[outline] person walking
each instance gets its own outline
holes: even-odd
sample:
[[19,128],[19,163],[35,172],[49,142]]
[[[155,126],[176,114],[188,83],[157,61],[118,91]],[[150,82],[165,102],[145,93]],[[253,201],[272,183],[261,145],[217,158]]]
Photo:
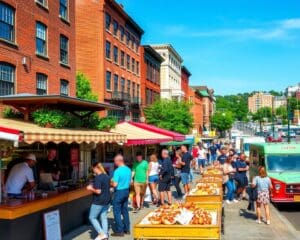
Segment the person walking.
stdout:
[[136,201],[137,208],[133,210],[135,214],[136,213],[143,207],[144,201],[144,197],[146,192],[148,181],[148,163],[147,161],[143,159],[143,157],[141,153],[137,153],[136,156],[136,160],[134,164],[133,165],[132,171],[132,175],[134,186]]
[[198,155],[198,161],[199,173],[202,174],[203,174],[206,163],[207,157],[206,151],[201,144],[200,146],[199,144]]
[[[117,168],[114,172],[113,177],[111,184],[115,189],[113,201],[113,212],[115,223],[115,232],[110,236],[122,237],[126,234],[130,234],[130,222],[128,210],[128,201],[130,189],[131,177],[131,171],[129,167],[125,165],[124,157],[119,154],[114,158],[114,162]],[[123,217],[123,221],[122,218],[120,218]]]
[[170,159],[168,150],[164,149],[162,152],[161,156],[162,158],[160,162],[159,180],[158,189],[160,196],[160,204],[158,205],[164,205],[164,195],[167,194],[168,202],[169,205],[171,205],[172,201],[172,197],[170,189],[171,186],[172,176],[174,176],[174,172],[171,160]]
[[174,185],[176,189],[178,199],[179,198],[183,196],[182,191],[180,186],[181,178],[181,166],[180,162],[182,161],[182,157],[181,152],[182,151],[178,150],[176,152],[176,159],[174,163],[173,162],[174,174]]
[[[101,240],[108,239],[108,220],[107,215],[111,198],[110,193],[110,179],[106,172],[101,163],[93,163],[93,172],[95,175],[94,183],[87,186],[87,190],[93,192],[93,199],[89,215],[89,219],[91,223],[97,232],[99,234],[95,240]],[[99,219],[100,217],[100,223]]]
[[258,194],[258,195],[256,203],[257,217],[257,223],[259,223],[260,224],[262,220],[261,215],[261,206],[263,205],[265,210],[266,220],[266,224],[270,225],[270,210],[269,206],[270,202],[270,193],[272,189],[272,186],[270,178],[267,175],[266,171],[264,167],[260,167],[258,173],[260,174],[254,178],[252,183],[252,187],[255,188],[256,186]]
[[153,204],[157,204],[158,202],[159,197],[158,195],[157,186],[159,179],[159,165],[158,160],[156,154],[152,154],[149,159],[148,176],[148,181],[151,193],[152,194]]
[[226,160],[228,155],[228,151],[227,147],[223,146],[225,147],[222,147],[220,151],[220,155],[217,157],[217,161],[221,164],[219,165],[223,165],[224,164]]
[[193,159],[192,155],[188,152],[187,147],[184,145],[181,146],[182,158],[180,163],[181,165],[181,177],[182,183],[184,186],[185,195],[186,193],[187,195],[190,190],[190,185],[189,176],[191,168],[191,162]]
[[236,171],[232,166],[232,158],[230,155],[225,162],[223,166],[223,182],[225,185],[227,189],[226,197],[226,202],[227,204],[231,204],[233,202],[238,202],[234,197],[235,192],[236,188],[234,180],[234,176]]

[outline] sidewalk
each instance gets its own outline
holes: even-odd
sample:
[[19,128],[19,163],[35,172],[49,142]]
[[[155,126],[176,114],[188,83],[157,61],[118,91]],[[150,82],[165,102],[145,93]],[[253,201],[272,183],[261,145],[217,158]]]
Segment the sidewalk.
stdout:
[[[246,210],[248,205],[248,201],[242,201],[240,202],[229,205],[225,204],[225,234],[222,236],[222,240],[296,240],[300,239],[300,232],[297,232],[285,218],[271,205],[271,224],[267,225],[264,223],[258,224],[255,222],[256,216],[254,212],[249,212]],[[63,237],[63,240],[87,240],[94,239],[97,235],[91,226],[82,226]],[[147,213],[156,208],[156,207],[150,204],[149,208],[145,208],[138,213],[133,213],[130,211],[131,228],[142,219]],[[123,238],[117,237],[116,238],[110,237],[109,239],[115,240],[113,239],[132,240],[134,235],[127,235]],[[109,212],[109,225],[112,226],[113,220],[112,212]],[[196,179],[199,175],[195,175]],[[172,190],[174,194],[175,189]]]
[[296,240],[300,239],[300,232],[297,232],[293,227],[272,205],[270,206],[271,214],[271,224],[267,225],[263,222],[259,224],[255,222],[256,218],[255,212],[251,212],[247,211],[248,201],[242,201],[235,204],[225,205],[225,233],[222,238],[222,240],[233,240],[238,239],[245,240]]

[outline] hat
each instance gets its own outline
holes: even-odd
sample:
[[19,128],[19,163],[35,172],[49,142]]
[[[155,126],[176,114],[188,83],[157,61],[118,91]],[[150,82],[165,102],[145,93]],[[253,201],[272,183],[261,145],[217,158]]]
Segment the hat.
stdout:
[[37,161],[36,158],[35,154],[31,153],[27,153],[29,154],[26,154],[24,158],[27,160],[30,160]]

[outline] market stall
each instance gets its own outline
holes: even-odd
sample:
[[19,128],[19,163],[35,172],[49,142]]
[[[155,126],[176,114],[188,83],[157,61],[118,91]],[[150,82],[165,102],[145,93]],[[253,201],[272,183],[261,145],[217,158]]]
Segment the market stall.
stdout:
[[[6,178],[15,164],[23,164],[26,155],[33,154],[36,167],[32,166],[35,188],[29,192],[25,191],[17,195],[8,194],[3,190],[4,196],[0,205],[0,233],[1,239],[23,239],[27,240],[38,239],[44,239],[44,235],[47,230],[46,218],[56,213],[57,226],[62,235],[84,224],[87,220],[87,214],[91,201],[91,193],[87,191],[85,187],[89,180],[90,168],[92,161],[92,154],[97,144],[114,143],[122,144],[126,143],[126,136],[118,133],[111,133],[88,129],[72,129],[62,128],[58,129],[41,127],[29,122],[31,114],[38,108],[59,109],[75,116],[82,120],[95,112],[109,108],[114,109],[120,109],[117,106],[83,100],[65,96],[51,95],[42,96],[30,95],[16,95],[12,96],[0,97],[0,103],[12,106],[23,114],[24,119],[0,119],[0,129],[12,127],[17,131],[22,133],[18,148],[12,148],[10,159],[6,162]],[[49,154],[55,152],[51,159],[56,163],[49,163]],[[55,168],[55,179],[52,170],[46,171],[49,166]]]

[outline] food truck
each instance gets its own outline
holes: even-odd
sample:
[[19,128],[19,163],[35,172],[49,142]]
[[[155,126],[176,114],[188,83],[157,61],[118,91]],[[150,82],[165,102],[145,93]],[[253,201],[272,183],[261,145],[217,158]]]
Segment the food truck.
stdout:
[[249,137],[242,137],[240,141],[240,148],[242,152],[244,152],[247,157],[249,157],[250,151],[250,145],[256,143],[264,143],[266,142],[264,137],[259,137],[255,136],[257,137],[247,136]]
[[258,170],[259,166],[265,166],[267,173],[271,180],[273,187],[271,195],[271,201],[277,203],[300,202],[300,143],[263,143],[261,144],[251,144],[250,149],[250,181],[254,176],[258,175]]

